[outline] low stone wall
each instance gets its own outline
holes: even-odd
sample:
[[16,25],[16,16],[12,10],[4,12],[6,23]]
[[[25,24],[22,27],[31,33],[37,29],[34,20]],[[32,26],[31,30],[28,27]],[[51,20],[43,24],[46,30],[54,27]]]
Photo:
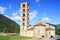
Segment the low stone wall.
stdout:
[[21,34],[19,33],[0,33],[0,35],[7,36],[19,36]]
[[9,36],[19,36],[21,34],[19,33],[5,33]]

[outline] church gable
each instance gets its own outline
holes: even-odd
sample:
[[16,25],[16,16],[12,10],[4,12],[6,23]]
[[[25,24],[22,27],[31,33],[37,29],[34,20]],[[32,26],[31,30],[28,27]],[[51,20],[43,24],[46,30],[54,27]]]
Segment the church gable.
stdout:
[[33,26],[47,26],[43,24],[41,24],[43,23],[39,23]]
[[43,24],[43,22],[42,21],[38,21],[33,27],[38,26],[44,26],[45,27],[47,25]]

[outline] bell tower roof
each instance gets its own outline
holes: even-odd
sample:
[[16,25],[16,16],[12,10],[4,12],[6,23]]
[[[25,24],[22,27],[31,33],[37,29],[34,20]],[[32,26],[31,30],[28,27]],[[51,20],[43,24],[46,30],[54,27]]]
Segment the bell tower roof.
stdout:
[[39,19],[38,23],[42,23],[42,19]]

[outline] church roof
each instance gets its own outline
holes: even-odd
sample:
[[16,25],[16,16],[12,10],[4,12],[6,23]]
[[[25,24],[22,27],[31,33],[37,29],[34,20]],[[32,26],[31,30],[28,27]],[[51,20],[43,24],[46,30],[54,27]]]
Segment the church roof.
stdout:
[[33,28],[29,28],[31,29],[27,29],[29,30],[33,30]]
[[39,23],[33,26],[47,26],[43,24],[41,24],[43,23]]
[[55,26],[56,28],[56,25],[48,23],[45,24],[48,24],[52,26]]
[[56,29],[50,28],[45,29],[48,30],[54,30]]
[[32,30],[33,28],[33,26],[31,25],[29,25],[28,30]]
[[34,25],[35,26],[46,26],[45,23],[44,25],[42,21],[37,21],[39,22]]
[[[28,31],[29,30],[33,30],[33,27],[38,26],[44,26],[45,28],[46,24],[53,26],[57,26],[49,23],[45,23],[45,25],[41,20],[39,21],[35,24],[33,25],[29,25]],[[49,28],[45,29],[48,30],[53,30],[55,29]]]

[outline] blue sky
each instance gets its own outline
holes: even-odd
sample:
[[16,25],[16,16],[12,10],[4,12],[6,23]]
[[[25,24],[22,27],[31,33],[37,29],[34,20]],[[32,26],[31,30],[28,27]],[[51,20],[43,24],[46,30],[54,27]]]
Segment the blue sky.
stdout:
[[2,14],[9,18],[13,20],[17,23],[20,24],[20,4],[25,1],[27,1],[29,4],[30,10],[30,14],[29,12],[30,16],[30,24],[33,24],[39,21],[39,19],[42,19],[42,21],[54,24],[60,24],[60,0],[0,0],[0,14]]

